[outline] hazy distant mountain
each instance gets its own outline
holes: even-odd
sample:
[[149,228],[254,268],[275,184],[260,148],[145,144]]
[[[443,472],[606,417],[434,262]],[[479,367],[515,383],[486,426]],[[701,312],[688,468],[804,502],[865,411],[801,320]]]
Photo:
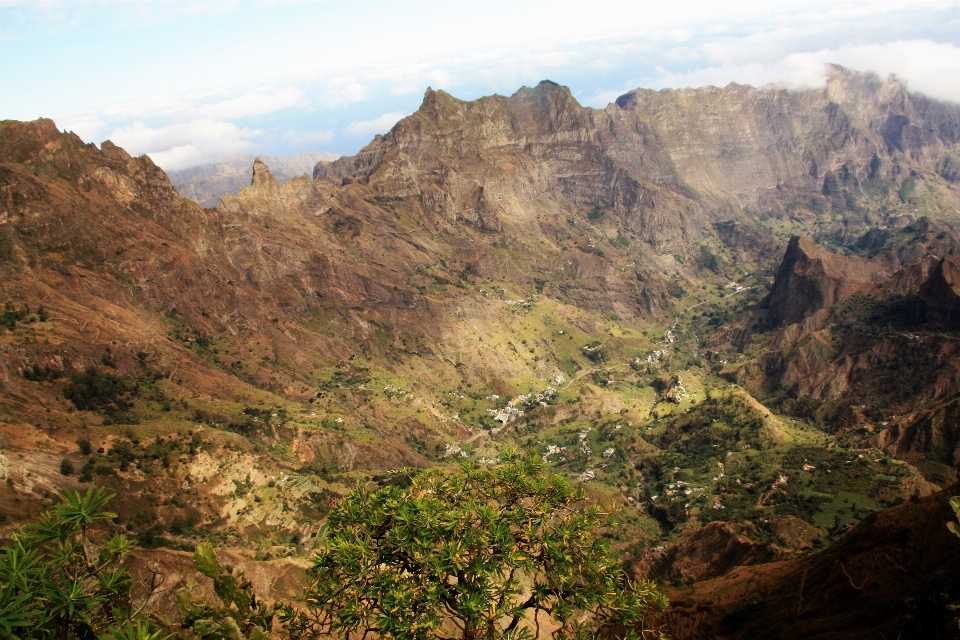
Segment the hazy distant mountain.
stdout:
[[267,164],[278,181],[282,183],[291,178],[304,174],[312,174],[314,166],[318,161],[333,161],[341,156],[325,152],[305,152],[291,156],[269,156],[241,155],[216,163],[198,166],[179,171],[168,172],[168,176],[181,195],[207,207],[217,207],[222,196],[236,194],[241,186],[249,186],[252,180],[254,160],[259,157]]

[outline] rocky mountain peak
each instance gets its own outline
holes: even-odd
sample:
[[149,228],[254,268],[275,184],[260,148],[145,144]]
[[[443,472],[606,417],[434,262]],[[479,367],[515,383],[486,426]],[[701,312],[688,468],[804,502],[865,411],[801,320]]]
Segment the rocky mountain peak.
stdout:
[[950,253],[943,257],[934,268],[929,279],[920,287],[919,296],[923,303],[925,316],[927,320],[953,328],[960,328],[960,258],[956,254]]
[[251,187],[255,189],[272,189],[278,187],[278,182],[269,168],[261,159],[257,158],[254,162],[252,179],[251,183]]
[[510,98],[524,100],[539,100],[548,99],[557,102],[572,102],[579,106],[579,104],[575,99],[567,86],[546,79],[540,81],[537,85],[530,87],[524,86],[517,90]]
[[780,326],[797,323],[820,310],[834,305],[859,291],[871,290],[876,283],[890,278],[899,265],[895,259],[885,255],[871,260],[856,256],[842,256],[834,253],[803,236],[794,236],[789,243],[782,262],[775,275],[774,286],[766,302],[769,312],[769,319],[775,325]]
[[615,100],[615,104],[622,109],[629,109],[636,101],[636,91],[631,91],[621,95]]
[[[827,89],[795,91],[773,86],[758,89],[744,85],[656,91],[638,89],[620,96],[615,105],[600,111],[580,106],[567,88],[549,81],[522,88],[509,97],[495,95],[468,102],[429,88],[418,111],[398,123],[387,137],[376,138],[354,157],[316,165],[314,177],[340,186],[352,183],[368,184],[382,197],[417,198],[428,216],[485,230],[524,226],[541,206],[568,216],[599,208],[608,211],[620,234],[631,234],[656,248],[656,253],[683,254],[705,228],[741,210],[747,222],[768,211],[781,216],[789,207],[803,223],[824,224],[830,211],[842,212],[859,201],[877,200],[864,211],[880,210],[876,181],[887,181],[906,198],[920,176],[952,176],[949,156],[960,135],[960,110],[907,93],[900,82],[834,67]],[[923,190],[939,190],[936,182],[926,182]]]
[[180,198],[162,170],[147,156],[131,157],[127,152],[108,141],[104,141],[99,149],[92,143],[85,143],[74,133],[60,131],[52,120],[40,119],[30,122],[6,121],[0,122],[0,170],[11,176],[7,181],[8,196],[20,187],[12,186],[14,182],[33,182],[35,190],[39,188],[41,178],[57,183],[69,189],[79,186],[89,199],[94,193],[123,204],[140,213],[153,216],[162,211],[179,208]]
[[67,134],[61,133],[53,121],[44,117],[30,122],[7,120],[0,122],[0,161],[26,164],[45,159],[49,154],[52,148],[60,145]]
[[[227,157],[216,162],[167,173],[170,179],[181,195],[205,207],[213,208],[218,205],[222,197],[237,194],[241,187],[251,186],[253,177],[253,164],[258,156],[242,154],[237,156]],[[312,174],[314,166],[320,161],[331,161],[339,158],[337,154],[321,152],[304,152],[290,156],[259,156],[260,160],[268,166],[278,183],[282,184],[293,178]]]
[[427,87],[421,105],[418,110],[419,113],[427,113],[437,115],[446,108],[452,107],[461,101],[443,90],[434,90],[430,87]]

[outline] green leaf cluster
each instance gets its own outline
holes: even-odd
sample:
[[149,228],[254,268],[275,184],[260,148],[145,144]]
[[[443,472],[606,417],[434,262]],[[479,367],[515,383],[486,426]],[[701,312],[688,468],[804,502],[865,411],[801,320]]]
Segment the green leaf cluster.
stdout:
[[221,605],[212,605],[204,597],[203,587],[194,579],[188,580],[187,587],[179,592],[176,601],[180,619],[181,637],[215,640],[267,640],[272,627],[276,611],[281,605],[268,606],[257,599],[250,582],[242,573],[234,575],[232,569],[221,565],[210,543],[202,543],[195,548],[194,562],[199,572],[212,580],[215,593],[221,601]]
[[580,488],[547,471],[539,456],[506,459],[496,467],[468,464],[452,475],[440,469],[411,473],[409,487],[357,488],[331,512],[301,609],[286,608],[281,615],[291,637],[346,636],[415,639],[437,638],[492,639],[533,638],[543,628],[558,629],[554,638],[594,638],[602,627],[609,638],[636,638],[654,633],[643,629],[644,617],[665,607],[666,601],[652,584],[629,581],[598,531],[607,518],[598,508],[578,509],[585,496]]
[[67,491],[62,502],[52,510],[42,515],[38,523],[27,527],[14,534],[11,545],[0,548],[0,637],[24,640],[111,638],[115,640],[155,640],[159,637],[144,623],[132,620],[131,591],[132,581],[124,566],[125,557],[132,548],[131,541],[119,533],[99,546],[89,536],[91,528],[97,521],[117,517],[106,510],[107,502],[114,496],[92,485],[85,493]]
[[[958,520],[960,522],[960,496],[955,496],[950,499],[949,504]],[[947,523],[948,529],[957,536],[960,537],[960,527],[957,522],[951,522],[953,521]]]
[[23,321],[28,318],[30,311],[27,305],[23,304],[20,309],[16,309],[11,301],[7,301],[4,306],[4,311],[0,316],[0,327],[8,329],[12,331],[15,327],[17,321]]

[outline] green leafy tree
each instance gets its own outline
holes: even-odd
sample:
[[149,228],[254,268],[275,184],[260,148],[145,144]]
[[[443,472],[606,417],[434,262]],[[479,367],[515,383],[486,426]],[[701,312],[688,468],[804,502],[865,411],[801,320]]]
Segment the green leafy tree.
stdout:
[[170,636],[164,635],[162,631],[154,630],[147,624],[134,623],[128,620],[118,627],[110,627],[105,634],[99,634],[100,640],[165,640]]
[[333,636],[405,639],[462,638],[466,640],[531,638],[551,628],[557,638],[595,638],[602,632],[608,638],[638,638],[659,635],[643,627],[644,617],[664,609],[667,601],[652,584],[630,581],[598,532],[606,518],[598,508],[577,509],[585,494],[577,487],[547,471],[540,457],[510,458],[494,468],[466,464],[454,475],[435,468],[412,476],[408,487],[357,488],[331,512],[301,609],[285,608],[282,618],[292,638]]
[[67,492],[59,505],[42,515],[38,523],[26,527],[14,534],[10,545],[0,548],[0,638],[65,640],[72,638],[91,640],[98,635],[133,640],[156,640],[147,625],[132,621],[131,591],[132,581],[124,566],[125,557],[133,545],[122,533],[115,535],[99,546],[90,536],[92,526],[100,520],[114,518],[116,514],[105,511],[108,502],[113,496],[91,485],[86,493]]
[[251,584],[242,573],[234,575],[232,569],[220,564],[212,546],[208,543],[202,543],[195,548],[194,561],[199,572],[212,579],[214,590],[222,604],[214,606],[205,598],[203,589],[195,579],[189,579],[186,588],[179,591],[176,602],[180,619],[181,637],[209,640],[266,640],[272,628],[276,610],[282,605],[278,602],[272,607],[257,599]]
[[[957,524],[960,522],[960,496],[955,496],[950,498],[949,503],[958,522],[950,521],[945,524],[951,532],[959,538],[960,538],[960,525]],[[955,614],[960,610],[960,604],[950,604],[947,608]],[[960,627],[960,617],[955,617],[954,621],[959,629]]]
[[[949,503],[956,517],[960,522],[960,496],[955,496],[950,499]],[[948,529],[957,536],[960,537],[960,526],[958,526],[958,522],[951,522],[953,521],[947,523]]]

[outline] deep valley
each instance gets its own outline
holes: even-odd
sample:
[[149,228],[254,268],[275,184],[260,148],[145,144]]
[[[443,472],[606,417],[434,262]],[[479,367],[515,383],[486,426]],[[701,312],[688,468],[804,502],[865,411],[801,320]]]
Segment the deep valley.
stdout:
[[[657,582],[672,604],[657,620],[671,638],[956,638],[960,540],[947,529],[960,458],[960,107],[908,92],[899,82],[834,66],[823,90],[741,87],[628,92],[604,109],[581,107],[567,88],[551,82],[469,102],[428,88],[419,110],[351,156],[317,163],[312,174],[278,182],[267,163],[254,162],[251,182],[208,208],[181,196],[159,167],[108,142],[92,145],[48,120],[0,122],[0,510],[0,532],[5,538],[59,501],[60,492],[102,485],[115,494],[106,528],[134,539],[133,566],[162,566],[169,588],[187,583],[190,553],[203,541],[248,573],[261,599],[288,598],[300,589],[332,508],[356,486],[392,487],[403,468],[495,467],[504,453],[530,451],[616,520],[603,534],[632,577]],[[171,591],[152,595],[150,606],[174,617]]]

